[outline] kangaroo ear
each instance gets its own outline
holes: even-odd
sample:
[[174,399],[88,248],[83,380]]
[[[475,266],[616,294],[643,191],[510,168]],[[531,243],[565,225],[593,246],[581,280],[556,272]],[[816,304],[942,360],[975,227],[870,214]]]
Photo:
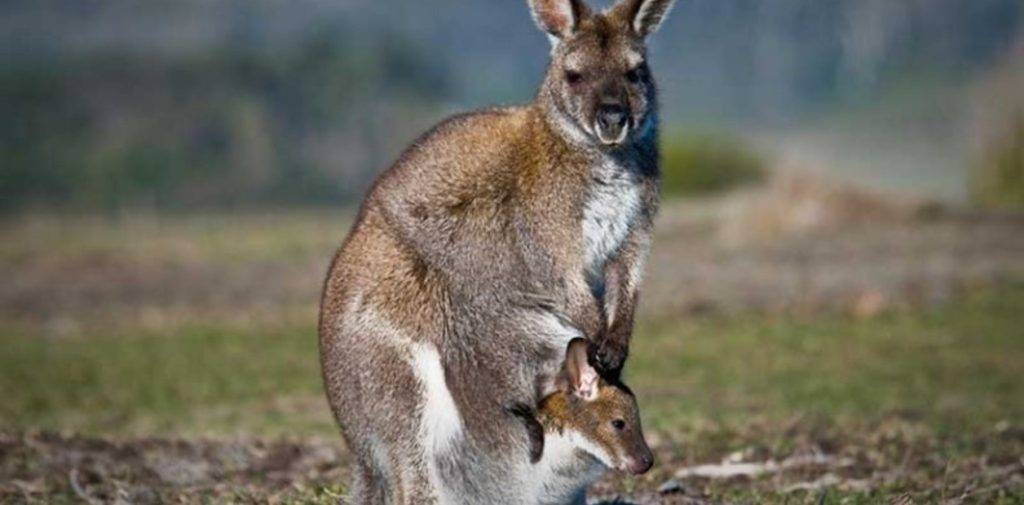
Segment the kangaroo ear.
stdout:
[[612,8],[612,14],[618,16],[629,24],[635,33],[642,37],[646,37],[656,31],[664,20],[674,4],[676,0],[621,0]]
[[581,0],[528,0],[532,15],[535,21],[540,28],[556,41],[570,35],[576,28],[581,20],[591,14],[589,7]]
[[599,376],[597,372],[588,362],[588,350],[589,342],[582,338],[575,338],[568,345],[563,370],[566,381],[563,386],[568,392],[588,401],[596,399],[598,394],[598,388]]

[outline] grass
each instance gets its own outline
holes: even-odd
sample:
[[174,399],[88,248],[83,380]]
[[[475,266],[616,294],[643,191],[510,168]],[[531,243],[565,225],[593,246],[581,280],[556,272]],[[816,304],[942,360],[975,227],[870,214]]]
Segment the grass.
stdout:
[[737,139],[723,136],[704,135],[666,134],[662,141],[662,193],[669,197],[719,192],[763,180],[765,172],[765,162],[747,146]]
[[951,307],[865,320],[835,316],[801,321],[748,318],[739,320],[705,321],[644,326],[635,346],[628,375],[644,401],[644,409],[651,422],[665,431],[678,431],[683,423],[707,418],[728,424],[759,416],[782,420],[800,414],[835,421],[871,420],[897,413],[924,420],[941,431],[986,430],[1000,421],[1018,419],[1024,414],[1024,386],[1018,378],[1024,375],[1024,328],[1019,327],[1024,307],[1024,292],[1018,288],[1006,292],[977,294]]
[[17,429],[39,428],[72,431],[90,434],[146,434],[171,432],[188,435],[237,434],[329,433],[336,430],[322,405],[313,326],[248,332],[244,329],[188,327],[174,331],[136,335],[100,335],[60,342],[31,336],[3,337],[4,352],[0,358],[0,385],[7,398],[0,410],[5,423]]
[[[1024,407],[1024,330],[1019,326],[1024,308],[1024,286],[971,295],[949,306],[864,320],[839,316],[703,318],[681,321],[646,322],[639,327],[626,377],[639,396],[648,433],[659,449],[659,466],[643,479],[620,478],[607,485],[615,492],[651,490],[681,466],[716,462],[737,451],[755,459],[782,458],[809,447],[871,461],[843,478],[871,477],[872,468],[904,468],[894,482],[868,490],[831,489],[823,503],[878,503],[908,494],[923,501],[940,500],[950,486],[955,492],[1013,480],[983,481],[987,466],[1014,464],[1024,447],[1021,423]],[[306,437],[340,442],[322,396],[312,324],[259,330],[227,326],[191,326],[154,332],[100,334],[57,340],[24,333],[4,333],[0,338],[0,393],[0,433],[49,430],[119,439],[135,436],[203,438]],[[798,472],[783,481],[768,479],[687,483],[705,496],[732,502],[775,503],[817,503],[821,492],[785,490],[785,483],[802,478]],[[280,495],[286,503],[330,503],[343,491],[336,478],[320,478]],[[237,474],[226,490],[239,485],[237,501],[261,501],[268,495]],[[1013,503],[1024,498],[1014,485],[985,498],[998,503]],[[69,491],[58,476],[46,478],[54,500]]]
[[972,167],[972,196],[975,202],[985,207],[1018,210],[1024,209],[1024,110],[1020,110],[1005,132],[1000,132],[1003,138],[989,139],[982,154]]
[[[838,423],[877,420],[894,413],[920,419],[939,432],[981,432],[1000,422],[1024,418],[1024,330],[1020,325],[1024,304],[1024,289],[1016,288],[974,296],[950,307],[864,320],[833,316],[804,319],[700,319],[682,322],[642,324],[635,339],[627,378],[640,397],[649,426],[664,433],[683,432],[698,423],[737,425],[756,418],[779,422],[801,415]],[[141,334],[106,334],[59,340],[7,333],[0,337],[0,387],[6,400],[0,406],[3,428],[70,430],[93,434],[178,433],[187,435],[312,433],[329,434],[335,432],[321,397],[314,328],[310,325],[262,330],[193,326]]]
[[[346,226],[344,218],[324,211],[299,214],[166,218],[155,216],[110,221],[36,216],[0,226],[0,261],[14,270],[65,267],[69,281],[42,275],[45,290],[34,296],[57,316],[81,318],[107,310],[116,324],[83,324],[74,332],[53,331],[48,320],[0,315],[0,501],[12,490],[1,477],[23,471],[23,483],[45,474],[46,499],[73,502],[61,447],[72,446],[71,452],[112,444],[103,457],[122,464],[90,481],[93,492],[131,482],[133,467],[151,468],[151,436],[174,448],[181,442],[215,460],[231,453],[231,439],[254,440],[247,470],[224,470],[225,480],[208,501],[268,501],[268,488],[287,503],[333,503],[343,491],[343,456],[324,463],[302,463],[323,447],[338,449],[341,443],[321,390],[312,305],[324,263]],[[642,321],[637,330],[626,378],[639,397],[648,435],[658,450],[659,465],[646,477],[613,480],[609,492],[649,492],[682,466],[717,462],[737,452],[754,461],[781,459],[809,448],[856,459],[858,467],[840,472],[842,479],[872,479],[872,489],[832,489],[823,503],[878,503],[910,493],[920,502],[939,501],[950,493],[1017,481],[984,477],[992,469],[1018,463],[1024,450],[1024,318],[1024,284],[974,291],[943,306],[898,311],[867,319],[820,313],[800,316],[777,316],[749,313]],[[817,503],[821,493],[784,490],[789,483],[816,479],[823,471],[760,479],[686,483],[711,499],[738,502]],[[120,286],[113,295],[101,289],[76,291],[80,303],[58,305],[69,285],[128,268],[158,280]],[[166,299],[181,305],[181,317],[158,318],[155,324],[133,313],[167,305]],[[261,453],[288,454],[286,470],[265,473]],[[1023,500],[1020,484],[985,497],[1005,504]],[[143,483],[196,500],[195,488],[170,489],[152,476]],[[275,273],[268,265],[309,263],[312,267]],[[260,445],[281,437],[289,448],[270,452]],[[249,297],[254,291],[280,289],[275,296]],[[204,284],[236,283],[222,293]],[[183,273],[196,264],[192,275],[165,275],[160,268]],[[284,317],[295,303],[300,317]],[[302,289],[287,288],[297,277]],[[288,485],[274,479],[287,473]],[[209,276],[223,269],[231,275]]]
[[209,263],[268,261],[272,260],[293,261],[315,255],[319,257],[335,248],[346,231],[353,211],[345,209],[276,212],[272,210],[255,212],[167,215],[142,212],[131,212],[107,217],[29,214],[4,217],[0,224],[0,238],[6,245],[0,252],[0,261],[16,267],[25,260],[40,256],[62,259],[103,255],[113,255],[135,258],[182,258]]

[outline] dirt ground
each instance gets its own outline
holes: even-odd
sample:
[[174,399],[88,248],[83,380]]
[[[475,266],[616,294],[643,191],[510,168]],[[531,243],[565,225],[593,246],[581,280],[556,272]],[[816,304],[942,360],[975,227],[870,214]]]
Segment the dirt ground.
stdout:
[[[744,449],[723,455],[720,464],[681,465],[678,448],[670,440],[659,437],[654,445],[659,464],[650,474],[638,479],[611,476],[591,489],[592,501],[645,504],[757,503],[763,501],[793,503],[830,502],[829,491],[843,493],[844,503],[877,503],[884,496],[895,496],[897,503],[965,503],[1016,502],[1024,497],[1024,431],[997,426],[981,443],[987,444],[985,457],[943,458],[941,445],[949,443],[908,420],[893,418],[855,432],[860,435],[797,421],[783,427],[751,425],[745,431],[726,434],[746,445]],[[126,440],[78,437],[53,433],[34,433],[17,436],[0,436],[0,502],[176,503],[219,502],[262,503],[336,503],[344,493],[337,483],[347,481],[346,454],[334,440],[273,441],[249,440],[221,441],[146,438]],[[783,455],[765,443],[783,436],[797,443]]]

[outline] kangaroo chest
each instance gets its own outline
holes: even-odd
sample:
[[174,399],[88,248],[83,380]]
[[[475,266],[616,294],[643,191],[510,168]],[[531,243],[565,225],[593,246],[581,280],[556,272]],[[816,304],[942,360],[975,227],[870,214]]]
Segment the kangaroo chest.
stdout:
[[606,262],[620,249],[641,209],[641,185],[638,175],[627,166],[615,160],[606,159],[592,167],[589,190],[584,203],[582,226],[585,267],[589,273],[596,274],[602,271]]

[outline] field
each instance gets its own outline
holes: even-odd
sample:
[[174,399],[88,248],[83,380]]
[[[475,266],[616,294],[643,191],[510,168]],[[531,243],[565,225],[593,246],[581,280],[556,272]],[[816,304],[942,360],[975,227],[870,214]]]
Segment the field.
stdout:
[[[610,477],[595,488],[593,497],[652,503],[732,503],[1023,502],[1024,494],[1024,220],[887,204],[849,194],[823,198],[817,221],[794,228],[778,207],[805,194],[784,184],[768,193],[668,204],[660,224],[627,378],[639,397],[650,442],[659,457],[654,470],[641,478]],[[323,400],[316,357],[315,320],[320,278],[349,221],[348,212],[294,212],[122,217],[114,219],[35,216],[10,219],[0,225],[0,265],[6,279],[0,290],[0,502],[247,502],[334,503],[344,493],[347,455]],[[859,202],[856,216],[844,211],[843,198]]]

